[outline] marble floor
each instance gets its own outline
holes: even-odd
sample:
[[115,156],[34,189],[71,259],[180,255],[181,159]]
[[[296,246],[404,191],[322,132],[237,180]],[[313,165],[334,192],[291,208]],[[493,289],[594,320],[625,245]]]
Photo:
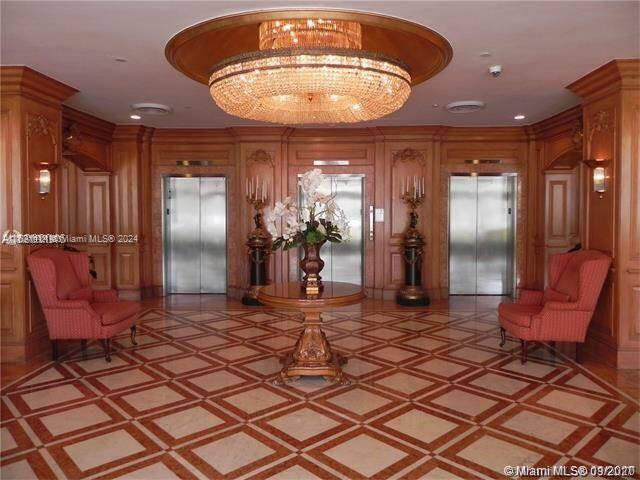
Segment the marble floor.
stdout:
[[639,469],[639,415],[638,402],[595,374],[543,345],[532,344],[527,365],[519,364],[519,343],[510,340],[500,349],[495,308],[485,308],[335,311],[324,314],[325,330],[334,348],[349,358],[344,370],[353,383],[340,387],[315,378],[301,379],[283,387],[272,384],[280,366],[278,358],[293,347],[301,323],[296,313],[264,310],[197,308],[173,305],[148,309],[139,322],[138,347],[131,347],[127,335],[116,339],[112,363],[106,363],[97,344],[91,345],[87,361],[74,352],[57,363],[47,363],[1,388],[1,479],[67,478],[200,479],[342,479],[503,478],[505,466],[584,466],[633,465]]

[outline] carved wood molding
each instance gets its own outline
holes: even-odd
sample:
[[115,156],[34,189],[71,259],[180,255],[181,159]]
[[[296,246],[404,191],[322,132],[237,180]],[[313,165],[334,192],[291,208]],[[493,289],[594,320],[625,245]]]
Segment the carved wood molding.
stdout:
[[47,136],[50,138],[53,145],[57,145],[56,135],[54,129],[51,124],[50,120],[46,117],[42,115],[38,115],[33,117],[29,118],[27,125],[27,137],[40,136]]
[[591,124],[589,140],[591,140],[596,131],[597,132],[607,131],[610,129],[612,121],[611,116],[611,111],[607,110],[600,110],[592,116],[592,124]]
[[274,163],[272,157],[269,153],[262,149],[257,149],[252,154],[247,157],[247,162],[259,163],[263,163],[267,164],[272,167],[274,167]]
[[423,154],[419,151],[411,148],[407,148],[393,153],[393,163],[394,168],[398,162],[415,162],[419,164],[424,167],[425,163],[425,159]]

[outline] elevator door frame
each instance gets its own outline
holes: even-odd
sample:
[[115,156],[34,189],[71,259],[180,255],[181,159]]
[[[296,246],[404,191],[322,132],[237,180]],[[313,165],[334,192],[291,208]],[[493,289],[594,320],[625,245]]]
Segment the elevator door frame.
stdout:
[[227,294],[229,282],[228,234],[229,227],[228,223],[229,215],[228,217],[229,184],[227,176],[218,174],[163,174],[161,177],[161,189],[162,193],[161,197],[162,239],[162,267],[163,291],[167,294],[183,295],[184,294],[205,294],[201,291],[200,293],[174,293],[170,292],[171,283],[169,278],[170,274],[170,252],[168,246],[169,236],[167,230],[169,227],[167,212],[167,192],[168,184],[172,178],[221,178],[224,180],[225,194],[225,220],[224,237],[225,241],[224,256],[225,267],[224,288],[224,292],[208,293],[218,295]]
[[[449,174],[448,185],[448,207],[447,236],[448,240],[447,247],[447,268],[449,281],[448,290],[450,296],[462,296],[467,295],[486,296],[501,295],[488,293],[481,294],[477,293],[477,254],[476,257],[476,289],[476,293],[451,293],[451,221],[451,177],[512,177],[511,184],[511,190],[509,191],[510,199],[508,203],[512,215],[509,227],[511,231],[511,242],[507,246],[510,252],[510,257],[508,260],[507,270],[510,270],[510,287],[508,292],[504,292],[502,295],[515,296],[517,280],[517,247],[518,231],[517,227],[518,221],[517,217],[518,207],[518,173],[514,172],[487,172],[473,175],[469,173],[453,173]],[[479,220],[476,217],[476,226]]]
[[[375,236],[375,224],[370,222],[369,209],[374,206],[375,193],[375,170],[373,165],[364,165],[353,164],[349,165],[324,165],[320,166],[306,165],[297,165],[290,168],[287,176],[288,182],[288,187],[281,196],[291,195],[297,198],[299,176],[314,168],[320,168],[323,174],[330,175],[346,174],[363,176],[362,202],[363,208],[362,216],[363,236],[362,285],[364,289],[374,288],[374,273],[375,243],[380,240]],[[298,281],[299,263],[297,249],[291,249],[286,256],[283,266],[283,278],[287,278],[291,281]],[[374,234],[372,237],[370,231],[374,230]]]

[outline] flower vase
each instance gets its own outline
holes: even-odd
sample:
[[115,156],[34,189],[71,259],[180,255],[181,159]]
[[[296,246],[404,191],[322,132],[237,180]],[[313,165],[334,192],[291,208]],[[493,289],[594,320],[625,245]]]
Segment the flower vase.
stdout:
[[305,290],[310,280],[316,282],[320,290],[322,289],[321,277],[319,274],[323,268],[325,263],[320,257],[320,250],[325,241],[315,244],[305,243],[302,245],[304,250],[304,256],[300,263],[300,267],[305,274],[302,279],[301,285]]

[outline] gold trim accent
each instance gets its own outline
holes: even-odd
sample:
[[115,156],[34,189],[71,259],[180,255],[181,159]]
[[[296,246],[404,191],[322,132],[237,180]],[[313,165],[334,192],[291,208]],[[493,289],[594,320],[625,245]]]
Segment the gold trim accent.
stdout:
[[411,78],[412,86],[419,84],[443,70],[452,59],[453,49],[447,40],[441,35],[426,27],[406,20],[373,13],[332,9],[280,9],[276,10],[248,12],[221,17],[208,20],[183,30],[170,39],[165,48],[165,57],[179,71],[198,82],[208,85],[210,67],[228,58],[259,50],[259,24],[270,20],[318,18],[317,17],[359,22],[362,27],[362,50],[381,54],[399,61],[407,65]]

